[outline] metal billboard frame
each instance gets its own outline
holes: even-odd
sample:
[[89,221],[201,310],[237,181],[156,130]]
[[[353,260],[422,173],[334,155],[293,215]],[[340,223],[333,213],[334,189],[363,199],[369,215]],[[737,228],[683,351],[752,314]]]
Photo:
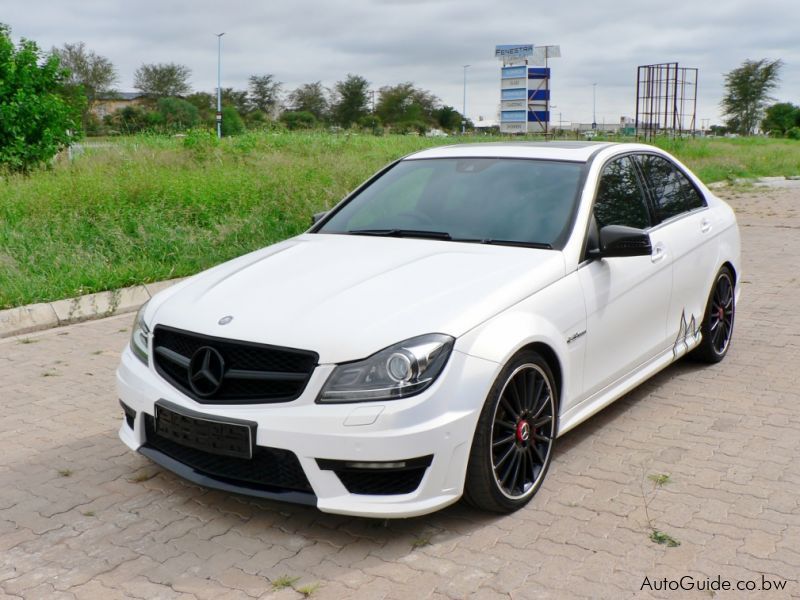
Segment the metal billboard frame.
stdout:
[[652,140],[656,135],[664,134],[676,137],[688,132],[694,135],[696,127],[697,91],[699,69],[679,66],[677,62],[638,65],[636,88],[636,118],[635,123],[637,139]]

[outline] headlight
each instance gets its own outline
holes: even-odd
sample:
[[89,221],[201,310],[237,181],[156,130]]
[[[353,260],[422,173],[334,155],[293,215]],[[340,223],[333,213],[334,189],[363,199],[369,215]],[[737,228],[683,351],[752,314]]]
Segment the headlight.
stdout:
[[147,305],[147,301],[140,308],[136,315],[133,325],[130,342],[131,350],[144,364],[148,364],[148,358],[150,331],[144,320],[144,313]]
[[441,334],[429,334],[410,339],[384,349],[364,360],[338,365],[329,377],[318,398],[319,402],[341,403],[399,399],[419,393],[431,385],[442,371],[452,350],[454,338]]

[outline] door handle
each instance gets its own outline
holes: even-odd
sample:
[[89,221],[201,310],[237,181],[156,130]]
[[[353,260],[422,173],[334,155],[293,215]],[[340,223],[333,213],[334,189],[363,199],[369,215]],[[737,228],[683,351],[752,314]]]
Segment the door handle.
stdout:
[[703,233],[707,233],[712,229],[712,225],[711,221],[707,219],[703,219],[701,222],[701,232]]
[[653,251],[651,255],[651,262],[656,263],[662,261],[666,256],[666,249],[662,243],[658,243],[653,247]]

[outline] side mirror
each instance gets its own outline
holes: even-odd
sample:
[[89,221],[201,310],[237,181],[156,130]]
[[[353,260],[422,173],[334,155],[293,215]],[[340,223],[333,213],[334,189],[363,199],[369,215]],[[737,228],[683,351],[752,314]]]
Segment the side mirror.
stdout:
[[648,256],[652,255],[652,245],[649,234],[640,229],[619,225],[609,225],[602,228],[599,233],[599,248],[591,253],[594,257],[603,258],[619,257]]
[[321,212],[315,213],[311,218],[311,223],[312,227],[314,225],[324,218],[328,213],[328,211],[323,211]]

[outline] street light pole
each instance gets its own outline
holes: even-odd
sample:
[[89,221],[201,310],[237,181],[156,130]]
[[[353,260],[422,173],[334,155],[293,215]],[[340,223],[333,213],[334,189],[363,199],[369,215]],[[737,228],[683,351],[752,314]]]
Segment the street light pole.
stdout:
[[462,122],[462,135],[466,134],[465,133],[466,127],[466,84],[467,68],[472,65],[463,65],[463,99]]
[[217,133],[218,139],[222,137],[221,130],[222,119],[221,102],[221,39],[225,34],[225,32],[217,34],[218,39],[218,69],[217,102],[217,111],[216,115]]
[[592,83],[593,89],[593,110],[592,129],[595,130],[597,126],[596,121],[596,89],[597,83]]

